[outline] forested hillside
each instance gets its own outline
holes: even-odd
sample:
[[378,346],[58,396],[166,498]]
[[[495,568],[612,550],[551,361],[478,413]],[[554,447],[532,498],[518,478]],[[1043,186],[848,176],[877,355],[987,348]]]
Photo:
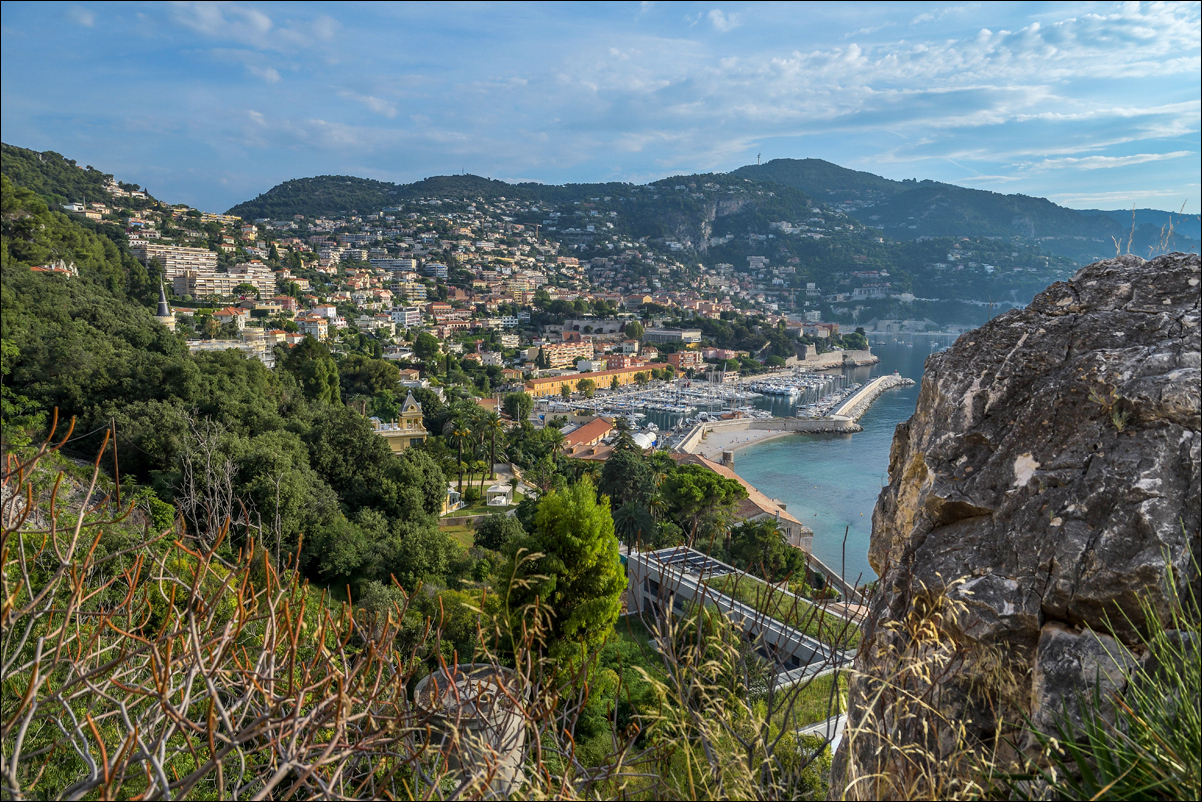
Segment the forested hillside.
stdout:
[[[797,188],[824,202],[835,204],[868,226],[875,226],[892,239],[904,240],[925,237],[1017,237],[1040,244],[1048,253],[1063,255],[1084,262],[1115,255],[1115,240],[1132,239],[1131,252],[1143,255],[1151,246],[1164,251],[1162,229],[1167,223],[1167,213],[1148,210],[1137,218],[1133,238],[1130,212],[1075,211],[1041,198],[997,193],[926,180],[893,181],[867,172],[854,171],[817,159],[776,159],[761,165],[750,165],[735,170],[732,174]],[[1178,227],[1172,248],[1182,250],[1197,249],[1199,235],[1196,215],[1191,222]]]
[[0,171],[17,185],[31,190],[44,197],[51,204],[61,204],[72,202],[101,201],[109,198],[103,186],[114,177],[90,166],[80,168],[75,161],[50,151],[42,153],[2,143],[0,147]]
[[887,179],[871,173],[853,170],[819,159],[775,159],[760,165],[747,165],[735,170],[730,174],[762,182],[766,181],[794,187],[812,196],[825,200],[853,198],[888,197],[904,191],[914,185],[914,181],[904,182]]
[[[211,535],[214,524],[196,504],[214,488],[188,487],[188,465],[202,453],[227,467],[227,503],[240,498],[247,510],[228,509],[245,527],[255,515],[273,522],[274,548],[288,553],[305,539],[303,567],[314,576],[338,583],[408,577],[408,582],[445,573],[454,548],[435,528],[445,491],[441,468],[427,455],[416,451],[396,460],[362,415],[341,404],[338,365],[326,349],[317,343],[293,351],[284,368],[273,371],[235,351],[190,355],[182,341],[154,320],[149,304],[140,301],[150,290],[147,271],[112,244],[61,213],[51,211],[30,191],[16,186],[3,177],[3,309],[4,436],[6,444],[39,436],[51,410],[79,418],[69,451],[89,458],[101,444],[106,429],[115,429],[123,476],[152,486],[163,500],[177,504],[195,532]],[[74,278],[30,269],[57,258],[79,269]]]

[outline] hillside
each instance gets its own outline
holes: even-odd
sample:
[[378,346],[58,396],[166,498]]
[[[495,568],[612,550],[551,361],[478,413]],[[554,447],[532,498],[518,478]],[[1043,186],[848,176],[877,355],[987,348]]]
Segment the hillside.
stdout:
[[267,218],[284,218],[299,214],[309,217],[349,214],[352,210],[359,211],[376,210],[395,202],[396,186],[389,183],[355,177],[325,175],[308,178],[292,179],[279,184],[255,198],[232,207],[227,213],[248,219]]
[[881,199],[903,192],[915,182],[894,181],[871,173],[853,170],[819,159],[808,158],[804,159],[775,159],[761,165],[748,165],[735,170],[730,174],[758,181],[768,181],[794,187],[812,196],[828,200],[851,198],[876,198]]
[[296,215],[341,217],[351,213],[376,210],[408,200],[421,198],[478,199],[489,201],[505,198],[528,201],[569,202],[592,194],[613,192],[625,185],[613,184],[544,185],[533,183],[514,184],[473,175],[434,176],[409,184],[397,184],[354,177],[326,175],[285,181],[253,199],[234,206],[227,212],[250,220],[266,218],[284,218]]
[[[894,239],[973,236],[1016,237],[1039,243],[1044,250],[1080,261],[1089,261],[1114,255],[1114,239],[1123,240],[1130,236],[1131,210],[1123,212],[1079,211],[1061,207],[1045,199],[1019,195],[1008,195],[931,181],[894,181],[869,173],[851,170],[817,159],[776,159],[762,165],[742,167],[732,173],[764,182],[771,182],[800,189],[818,200],[831,203],[867,225],[875,227]],[[1145,209],[1137,218],[1131,252],[1142,253],[1161,242],[1161,226],[1167,223],[1169,213]],[[1197,246],[1200,234],[1195,216],[1193,224],[1183,223],[1172,246],[1183,251]]]
[[1191,215],[1145,208],[1137,209],[1102,210],[1096,209],[1079,210],[1081,214],[1091,216],[1102,216],[1111,218],[1129,230],[1134,218],[1136,227],[1151,226],[1156,228],[1167,227],[1171,222],[1177,235],[1194,240],[1202,240],[1202,217],[1196,214]]
[[52,151],[39,152],[6,144],[0,144],[0,172],[16,184],[37,193],[54,205],[76,202],[101,201],[109,197],[104,187],[114,177],[90,166],[80,167],[76,162]]

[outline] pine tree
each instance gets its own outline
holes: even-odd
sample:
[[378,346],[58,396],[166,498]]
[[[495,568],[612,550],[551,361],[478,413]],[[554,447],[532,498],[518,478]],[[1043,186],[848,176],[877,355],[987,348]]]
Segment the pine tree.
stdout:
[[[610,634],[620,612],[620,598],[625,585],[609,503],[606,499],[599,502],[592,481],[586,478],[562,491],[548,493],[539,503],[532,532],[528,537],[516,539],[511,547],[514,554],[508,566],[500,571],[497,592],[517,626],[515,631],[521,631],[519,619],[536,600],[554,612],[547,638],[547,649],[552,656],[568,662],[577,662],[591,649],[599,648]],[[541,554],[539,558],[516,564],[522,556]],[[530,584],[510,582],[516,573]]]

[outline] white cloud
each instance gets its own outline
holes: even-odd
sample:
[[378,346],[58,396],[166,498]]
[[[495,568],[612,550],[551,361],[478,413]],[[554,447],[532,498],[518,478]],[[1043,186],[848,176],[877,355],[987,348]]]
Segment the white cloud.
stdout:
[[179,2],[173,4],[174,18],[177,22],[199,33],[215,38],[243,44],[262,45],[273,26],[271,18],[257,9],[231,4],[202,3],[198,2]]
[[709,11],[707,16],[715,30],[724,33],[729,31],[737,27],[741,24],[741,15],[738,13],[733,13],[728,14],[719,9],[714,9]]
[[246,68],[249,73],[260,78],[268,83],[278,83],[281,79],[281,75],[275,68],[267,66],[259,66],[247,64]]
[[339,93],[342,97],[353,100],[363,105],[371,111],[375,113],[380,114],[387,118],[392,119],[397,116],[398,111],[395,105],[388,101],[372,96],[359,94],[345,90]]
[[[1172,190],[1126,190],[1094,193],[1069,193],[1049,194],[1048,199],[1071,208],[1094,207],[1106,205],[1129,208],[1131,204],[1141,202],[1169,201],[1163,205],[1176,209],[1176,201],[1183,200],[1181,194]],[[1196,198],[1198,184],[1187,185]]]
[[1090,170],[1101,169],[1107,169],[1182,158],[1193,155],[1192,151],[1176,151],[1168,153],[1156,154],[1150,153],[1121,156],[1104,156],[1068,157],[1052,159],[1046,159],[1031,165],[1031,169],[1041,170],[1070,168]]
[[89,28],[94,27],[96,18],[95,12],[89,9],[77,5],[73,5],[69,7],[67,12],[70,19],[77,24]]
[[253,50],[225,48],[216,48],[206,51],[209,57],[219,62],[241,64],[248,74],[272,84],[281,82],[281,75],[277,69],[268,63],[268,57]]

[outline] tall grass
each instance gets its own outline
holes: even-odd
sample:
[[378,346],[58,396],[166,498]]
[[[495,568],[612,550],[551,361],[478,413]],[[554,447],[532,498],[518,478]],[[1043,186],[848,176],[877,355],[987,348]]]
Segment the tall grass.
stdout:
[[1040,750],[1037,759],[1030,761],[1026,771],[1004,778],[1004,785],[1010,796],[1026,799],[1042,798],[1134,800],[1149,799],[1197,799],[1202,797],[1202,718],[1198,709],[1202,692],[1202,664],[1200,660],[1198,600],[1193,583],[1187,583],[1184,599],[1171,570],[1165,580],[1169,598],[1169,620],[1163,621],[1149,601],[1141,600],[1141,613],[1146,625],[1144,635],[1147,652],[1143,667],[1133,675],[1125,693],[1106,699],[1097,687],[1077,703],[1075,718],[1068,708],[1057,713],[1052,733],[1028,727]]
[[[443,654],[441,618],[410,627],[410,596],[396,587],[356,606],[309,587],[289,563],[278,567],[254,544],[232,557],[221,549],[224,530],[204,546],[177,523],[157,531],[104,493],[100,466],[108,441],[79,487],[60,472],[45,472],[66,437],[22,456],[5,455],[0,478],[0,781],[2,798],[278,799],[597,798],[822,798],[826,792],[827,742],[798,734],[796,710],[818,716],[812,696],[826,690],[837,705],[837,685],[814,687],[813,694],[754,692],[760,668],[738,631],[723,617],[664,622],[649,632],[661,646],[654,672],[632,665],[644,682],[637,690],[624,686],[621,672],[597,670],[597,655],[567,668],[547,658],[550,607],[539,603],[500,616],[497,599],[468,610],[477,622],[477,645],[472,655]],[[504,678],[502,708],[520,716],[524,737],[517,753],[497,754],[482,730],[459,726],[413,700],[414,686],[434,669],[454,677],[456,665],[495,666]],[[516,759],[521,770],[515,783],[496,786],[504,761]],[[596,699],[607,682],[616,683],[611,703],[598,712]],[[575,738],[591,728],[603,728],[579,745]]]

